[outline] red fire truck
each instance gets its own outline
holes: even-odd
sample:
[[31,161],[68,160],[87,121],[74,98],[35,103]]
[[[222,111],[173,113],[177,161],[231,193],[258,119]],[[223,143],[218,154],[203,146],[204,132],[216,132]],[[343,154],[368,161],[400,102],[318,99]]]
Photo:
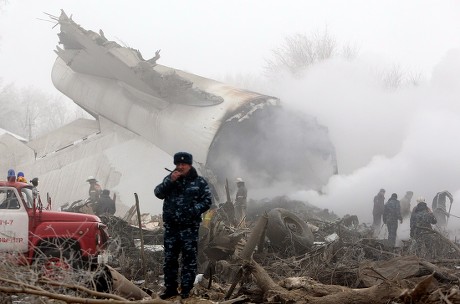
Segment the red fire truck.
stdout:
[[[39,260],[48,262],[53,261],[65,261],[73,266],[85,263],[95,264],[99,256],[103,253],[109,239],[106,226],[97,216],[85,214],[47,210],[42,204],[40,198],[33,190],[33,186],[28,183],[0,181],[0,254],[15,258],[23,264],[30,264]],[[52,203],[49,198],[46,203]]]

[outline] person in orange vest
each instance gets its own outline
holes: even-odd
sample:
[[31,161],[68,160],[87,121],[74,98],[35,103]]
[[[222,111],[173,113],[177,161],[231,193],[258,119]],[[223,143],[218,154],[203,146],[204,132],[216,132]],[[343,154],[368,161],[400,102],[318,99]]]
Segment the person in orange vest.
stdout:
[[27,183],[27,181],[25,177],[24,178],[24,173],[22,172],[18,172],[17,176],[17,180],[18,182],[22,182]]

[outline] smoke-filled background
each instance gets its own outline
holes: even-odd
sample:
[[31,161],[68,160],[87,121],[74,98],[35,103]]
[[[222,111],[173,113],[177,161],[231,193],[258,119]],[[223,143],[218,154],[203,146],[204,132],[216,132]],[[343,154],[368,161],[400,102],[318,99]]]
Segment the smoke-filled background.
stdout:
[[[316,205],[331,209],[340,215],[355,214],[363,221],[371,222],[371,214],[373,198],[381,188],[386,189],[386,200],[393,193],[397,193],[401,199],[408,190],[413,191],[412,208],[416,204],[415,199],[420,196],[425,196],[429,207],[437,191],[448,190],[454,195],[453,214],[460,215],[460,193],[459,188],[460,170],[458,134],[460,127],[460,111],[459,107],[460,87],[460,50],[451,50],[434,68],[431,78],[416,85],[410,84],[401,85],[396,88],[388,88],[379,76],[369,68],[368,62],[355,61],[351,63],[339,60],[333,60],[319,64],[297,79],[287,79],[277,88],[278,94],[293,107],[317,116],[319,121],[328,126],[331,138],[337,149],[338,166],[340,174],[331,178],[329,182],[324,188],[324,196],[312,191],[301,191],[290,196],[294,198],[306,199]],[[450,218],[449,227],[460,226],[460,219]]]
[[[237,1],[226,2],[212,1],[170,1],[166,4],[147,1],[116,3],[112,1],[48,1],[41,3],[34,1],[0,1],[0,107],[1,127],[30,138],[40,133],[39,124],[49,127],[42,115],[55,109],[58,103],[68,106],[65,117],[60,117],[61,110],[51,116],[54,127],[80,115],[67,98],[57,97],[49,77],[55,55],[52,51],[57,41],[54,25],[36,18],[47,19],[43,12],[59,15],[61,7],[85,28],[96,30],[102,28],[108,38],[140,50],[146,59],[158,49],[162,49],[159,63],[196,74],[228,82],[244,88],[280,98],[286,110],[314,117],[319,125],[324,126],[335,149],[339,174],[332,177],[320,191],[305,191],[301,186],[282,182],[255,190],[258,176],[241,176],[248,180],[249,197],[254,199],[285,194],[334,211],[337,215],[357,214],[362,222],[371,222],[373,198],[381,187],[386,189],[386,199],[394,192],[401,198],[407,190],[413,191],[412,207],[418,195],[426,197],[429,206],[437,191],[448,190],[454,195],[453,214],[460,215],[460,171],[458,133],[460,125],[460,34],[460,4],[456,1],[330,1]],[[266,148],[277,149],[292,164],[298,155],[281,144]],[[460,219],[450,218],[449,227],[460,225]],[[36,92],[37,87],[53,97],[46,98]],[[13,105],[19,105],[31,110],[21,111]],[[282,134],[295,135],[287,127]],[[47,106],[36,107],[38,102]],[[240,168],[241,175],[247,174]]]

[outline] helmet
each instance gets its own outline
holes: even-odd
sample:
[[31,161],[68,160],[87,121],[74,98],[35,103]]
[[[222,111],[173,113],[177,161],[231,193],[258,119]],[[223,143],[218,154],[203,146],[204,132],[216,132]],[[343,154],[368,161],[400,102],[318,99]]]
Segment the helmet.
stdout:
[[22,172],[18,172],[17,176],[19,177],[23,176],[21,177],[24,177],[24,173]]
[[7,177],[16,177],[16,175],[14,169],[10,169],[9,168]]
[[419,196],[421,197],[417,198],[417,202],[425,202],[425,198],[423,196]]
[[97,182],[97,181],[94,176],[89,176],[87,180],[85,181],[89,182],[92,181]]
[[245,181],[241,178],[240,177],[236,178],[236,183],[242,183]]

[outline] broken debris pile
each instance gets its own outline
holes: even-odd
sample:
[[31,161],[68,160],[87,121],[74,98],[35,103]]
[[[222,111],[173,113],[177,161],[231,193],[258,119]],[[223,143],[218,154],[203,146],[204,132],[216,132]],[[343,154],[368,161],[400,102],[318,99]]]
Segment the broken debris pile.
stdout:
[[[400,248],[389,248],[384,240],[373,239],[372,229],[352,216],[340,218],[328,211],[296,201],[292,201],[280,196],[270,201],[254,202],[248,212],[247,228],[228,226],[216,216],[212,226],[200,232],[200,272],[204,273],[192,292],[192,297],[186,303],[233,303],[238,302],[259,303],[460,303],[459,284],[460,248],[442,234],[436,231],[436,249],[428,254],[417,252],[409,240]],[[158,218],[142,217],[150,223],[142,223],[145,248],[151,248],[144,251],[145,265],[141,261],[141,253],[139,246],[140,231],[137,223],[131,220],[109,216],[102,219],[110,228],[112,241],[108,249],[115,257],[109,262],[112,273],[119,274],[126,280],[137,284],[139,289],[146,290],[151,302],[162,289],[162,274],[163,252],[157,248],[162,242],[162,229]],[[29,293],[29,297],[37,293],[30,288],[19,290],[19,282],[34,285],[27,276],[18,274],[18,270],[12,268],[4,272],[0,291],[7,295]],[[63,286],[46,287],[47,291],[71,295],[75,297],[98,298],[96,294],[76,292],[75,287],[83,284],[80,275],[80,279]],[[284,230],[285,238],[268,234],[276,219],[277,230]],[[85,283],[85,288],[92,288]]]

